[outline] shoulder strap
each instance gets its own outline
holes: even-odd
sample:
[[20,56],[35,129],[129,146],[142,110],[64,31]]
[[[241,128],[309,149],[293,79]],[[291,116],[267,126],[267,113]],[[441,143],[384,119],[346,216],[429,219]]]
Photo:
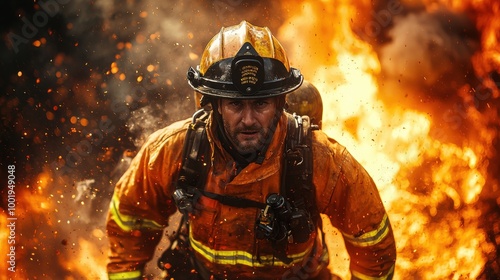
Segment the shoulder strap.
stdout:
[[206,122],[210,112],[202,109],[194,113],[192,122],[189,126],[186,136],[183,151],[183,160],[178,183],[182,185],[187,185],[200,187],[204,185],[205,179],[202,171],[206,168],[201,168],[207,165],[208,157],[208,146],[209,146],[206,134]]
[[302,116],[287,114],[288,118],[288,126],[287,137],[285,145],[285,163],[283,167],[281,190],[285,195],[291,204],[297,208],[307,210],[316,225],[319,220],[319,212],[316,205],[316,195],[315,188],[312,181],[313,166],[312,143],[312,131],[319,128],[315,125],[311,124],[308,116]]
[[174,191],[173,198],[180,212],[184,214],[193,210],[193,199],[196,189],[203,189],[207,175],[209,163],[209,145],[206,133],[206,122],[210,112],[204,109],[199,109],[193,116],[192,122],[189,126],[186,135],[183,148],[182,163],[179,173],[176,185],[176,190]]

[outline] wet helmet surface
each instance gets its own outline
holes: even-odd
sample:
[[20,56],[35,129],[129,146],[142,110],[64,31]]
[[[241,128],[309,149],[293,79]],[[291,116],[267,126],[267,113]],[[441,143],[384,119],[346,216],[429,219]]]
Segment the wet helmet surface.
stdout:
[[212,97],[241,99],[267,98],[288,93],[298,88],[303,83],[303,77],[298,69],[290,67],[288,59],[282,46],[266,27],[257,27],[243,20],[239,25],[222,28],[219,33],[212,38],[207,45],[202,55],[200,63],[196,69],[189,68],[187,75],[189,85],[198,93]]

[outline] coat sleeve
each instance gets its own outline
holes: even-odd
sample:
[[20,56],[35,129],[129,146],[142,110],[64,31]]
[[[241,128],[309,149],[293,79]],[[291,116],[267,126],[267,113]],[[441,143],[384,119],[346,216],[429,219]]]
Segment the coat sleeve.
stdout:
[[322,212],[330,217],[332,224],[342,233],[346,248],[350,257],[350,268],[353,279],[391,279],[394,273],[396,257],[396,247],[391,225],[375,183],[367,172],[343,146],[330,139],[329,150],[332,156],[327,168],[323,168],[328,173],[324,190],[321,197]]
[[140,279],[145,265],[154,255],[154,249],[161,239],[163,230],[168,224],[168,219],[176,210],[175,204],[171,199],[171,194],[173,190],[173,181],[176,177],[178,166],[177,161],[181,158],[183,138],[185,134],[184,126],[177,124],[177,128],[171,126],[152,134],[133,160],[130,166],[117,183],[110,205],[106,224],[109,243],[109,261],[107,268],[109,279]]

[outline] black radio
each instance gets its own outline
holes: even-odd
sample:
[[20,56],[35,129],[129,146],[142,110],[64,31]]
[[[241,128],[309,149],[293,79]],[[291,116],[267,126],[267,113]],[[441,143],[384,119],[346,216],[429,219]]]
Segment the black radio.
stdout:
[[267,195],[265,209],[262,209],[258,218],[257,219],[255,229],[257,239],[267,239],[274,242],[280,242],[287,239],[289,243],[303,243],[309,240],[310,235],[314,230],[313,222],[308,212],[302,209],[292,207],[288,201],[282,196],[275,193]]

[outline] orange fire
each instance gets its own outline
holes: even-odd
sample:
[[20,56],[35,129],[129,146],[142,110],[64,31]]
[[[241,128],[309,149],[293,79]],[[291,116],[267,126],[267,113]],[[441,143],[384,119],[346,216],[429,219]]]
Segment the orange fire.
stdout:
[[[495,250],[494,245],[488,244],[485,232],[478,227],[482,211],[473,207],[488,180],[487,161],[490,151],[486,148],[498,134],[493,130],[487,128],[487,121],[480,121],[480,115],[462,91],[456,94],[464,98],[468,105],[462,117],[474,120],[480,135],[469,134],[464,141],[443,141],[443,134],[456,135],[452,127],[441,127],[440,119],[426,112],[387,102],[379,96],[380,89],[377,79],[381,66],[376,53],[371,46],[352,32],[350,25],[357,13],[349,1],[327,1],[323,3],[306,1],[298,5],[288,7],[291,11],[291,16],[282,27],[279,35],[290,47],[291,62],[302,70],[306,78],[315,84],[322,94],[325,111],[323,118],[323,129],[331,136],[347,147],[372,175],[378,186],[392,222],[398,247],[398,258],[395,275],[395,279],[476,279],[482,271],[487,260],[487,254]],[[490,68],[499,69],[499,54],[497,38],[493,32],[500,27],[500,21],[490,13],[484,13],[491,15],[480,19],[477,28],[484,28],[483,45],[486,52],[478,54],[476,64],[483,65],[484,58]],[[337,246],[339,251],[331,250],[332,271],[344,278],[348,278],[347,255],[339,244],[338,234],[330,234],[331,246]],[[477,8],[491,7],[475,1]],[[441,130],[434,136],[430,134],[437,126]],[[304,38],[299,45],[295,40],[286,38]],[[492,10],[499,10],[499,4],[495,2]],[[406,91],[400,87],[401,93]]]

